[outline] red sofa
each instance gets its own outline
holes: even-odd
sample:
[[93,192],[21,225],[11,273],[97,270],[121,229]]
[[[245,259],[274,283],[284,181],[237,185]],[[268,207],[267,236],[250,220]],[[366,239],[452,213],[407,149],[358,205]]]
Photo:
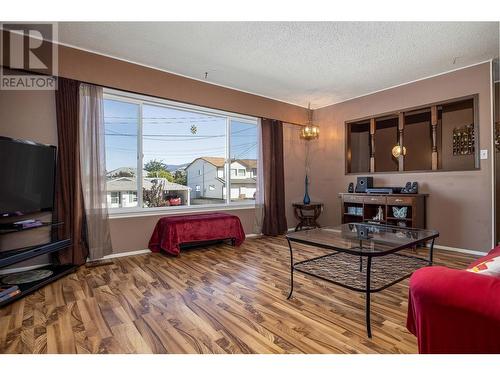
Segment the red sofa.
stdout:
[[[417,270],[410,279],[410,285],[407,324],[408,330],[416,336],[418,340],[419,353],[448,354],[471,353],[500,353],[500,277],[489,276],[438,266],[432,266]],[[485,256],[472,263],[471,267],[481,262],[500,255],[500,245],[492,250]]]

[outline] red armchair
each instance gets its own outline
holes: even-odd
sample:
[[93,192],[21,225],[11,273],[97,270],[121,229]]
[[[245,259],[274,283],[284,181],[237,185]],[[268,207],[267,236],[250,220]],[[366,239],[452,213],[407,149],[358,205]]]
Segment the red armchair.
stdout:
[[[500,353],[500,277],[489,276],[438,266],[421,268],[415,272],[410,279],[410,286],[407,325],[408,330],[416,336],[418,340],[419,353],[447,354],[470,353]],[[500,247],[496,247],[486,256],[474,262],[471,266],[488,259],[500,255]]]

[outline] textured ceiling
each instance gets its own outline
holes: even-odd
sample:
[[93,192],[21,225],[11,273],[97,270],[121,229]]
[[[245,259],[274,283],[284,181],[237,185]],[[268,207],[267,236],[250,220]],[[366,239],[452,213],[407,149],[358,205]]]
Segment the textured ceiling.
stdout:
[[304,106],[310,102],[313,109],[421,78],[498,57],[499,51],[499,22],[493,22],[150,22],[105,22],[59,23],[59,41],[65,44],[202,80],[208,71],[207,82],[221,85]]

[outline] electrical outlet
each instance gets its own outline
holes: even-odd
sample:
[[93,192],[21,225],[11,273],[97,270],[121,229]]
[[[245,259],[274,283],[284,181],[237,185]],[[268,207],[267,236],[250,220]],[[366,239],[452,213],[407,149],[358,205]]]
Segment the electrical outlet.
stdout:
[[480,150],[480,160],[481,158],[483,160],[488,159],[488,151],[487,149],[484,149]]

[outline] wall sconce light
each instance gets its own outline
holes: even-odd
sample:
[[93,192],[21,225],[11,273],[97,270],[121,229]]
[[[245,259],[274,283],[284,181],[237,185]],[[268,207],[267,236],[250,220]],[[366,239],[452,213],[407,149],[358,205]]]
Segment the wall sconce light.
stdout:
[[307,125],[302,127],[300,134],[300,138],[304,139],[308,141],[310,140],[317,139],[319,136],[319,127],[313,124],[312,121],[312,112],[310,108],[310,102],[308,108],[309,113],[309,117]]
[[404,146],[402,147],[398,144],[392,148],[392,156],[397,159],[402,154],[404,157],[407,153],[407,151],[405,147]]

